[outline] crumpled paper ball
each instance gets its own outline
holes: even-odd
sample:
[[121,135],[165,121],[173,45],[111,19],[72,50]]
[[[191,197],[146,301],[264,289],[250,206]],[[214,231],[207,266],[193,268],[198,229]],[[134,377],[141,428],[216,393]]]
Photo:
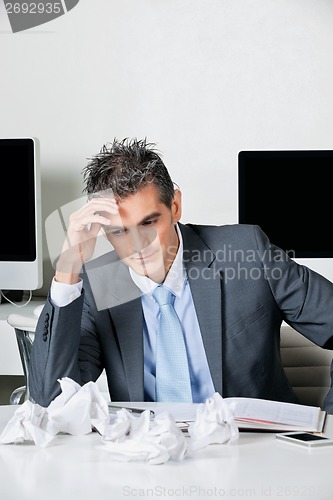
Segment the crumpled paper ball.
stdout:
[[22,405],[19,406],[14,415],[8,422],[0,437],[0,444],[20,444],[26,441],[33,441],[38,447],[45,447],[54,439],[54,435],[49,432],[45,428],[46,416],[46,409],[29,401],[25,401]]
[[83,435],[91,432],[95,422],[99,422],[102,424],[109,418],[108,403],[101,394],[96,384],[90,381],[82,387],[74,381],[66,377],[59,380],[62,392],[50,404],[47,408],[41,406],[28,400],[18,407],[13,416],[7,424],[0,437],[0,444],[8,444],[10,443],[19,444],[25,441],[33,441],[38,447],[45,447],[55,438],[58,433],[66,433],[74,435]]
[[101,448],[108,452],[110,457],[122,461],[144,461],[150,464],[161,464],[171,459],[176,460],[181,460],[185,457],[187,450],[187,445],[185,436],[178,427],[172,416],[167,412],[161,412],[152,419],[149,410],[145,410],[138,416],[133,416],[127,409],[123,408],[117,412],[115,421],[106,426],[102,441],[103,444]]
[[205,403],[200,404],[197,409],[195,421],[189,424],[188,433],[191,438],[190,445],[192,451],[196,451],[212,444],[233,444],[239,439],[239,430],[232,411],[232,407],[225,403],[219,393],[214,393],[212,397],[208,398]]

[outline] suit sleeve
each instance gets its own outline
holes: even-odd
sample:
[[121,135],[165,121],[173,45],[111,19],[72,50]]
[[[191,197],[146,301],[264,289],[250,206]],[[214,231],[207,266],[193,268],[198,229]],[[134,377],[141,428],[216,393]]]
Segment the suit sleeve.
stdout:
[[266,236],[259,228],[255,227],[258,250],[270,288],[286,323],[318,345],[329,349],[333,349],[333,284],[324,277],[304,266],[298,264],[287,256],[281,249],[271,244]]
[[[299,265],[291,259],[280,249],[270,244],[266,236],[260,229],[255,228],[259,250],[269,285],[276,301],[283,314],[283,318],[290,326],[321,347],[333,350],[333,284],[324,277],[304,266]],[[333,413],[333,360],[331,366],[331,387],[325,398],[323,408],[329,413]]]
[[81,385],[90,380],[96,380],[101,372],[99,352],[99,342],[93,330],[93,322],[85,321],[86,325],[90,324],[91,330],[86,327],[84,341],[81,338],[81,320],[83,312],[83,305],[84,293],[68,305],[63,307],[54,306],[49,296],[39,318],[35,334],[29,368],[29,386],[31,398],[42,406],[47,407],[54,398],[59,395],[61,389],[58,379],[65,377],[69,377]]

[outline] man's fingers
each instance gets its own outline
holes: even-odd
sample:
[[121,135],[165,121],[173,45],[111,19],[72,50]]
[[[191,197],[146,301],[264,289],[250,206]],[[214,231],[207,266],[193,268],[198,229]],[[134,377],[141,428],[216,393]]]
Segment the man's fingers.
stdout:
[[115,215],[119,213],[119,210],[118,205],[115,199],[101,198],[94,198],[88,202],[85,207],[88,211],[101,212],[106,212]]
[[[95,238],[98,234],[100,230],[101,226],[101,224],[99,223],[92,223],[89,230],[87,231],[87,235],[90,237]],[[110,221],[106,222],[109,223],[109,222]]]

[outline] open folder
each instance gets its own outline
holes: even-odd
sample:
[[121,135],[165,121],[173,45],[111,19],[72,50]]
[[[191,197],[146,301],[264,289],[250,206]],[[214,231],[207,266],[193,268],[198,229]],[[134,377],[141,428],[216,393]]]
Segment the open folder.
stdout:
[[[323,432],[326,416],[326,412],[318,407],[261,399],[235,397],[224,398],[224,402],[230,405],[239,429],[244,430],[288,431],[297,430],[312,432]],[[125,408],[136,413],[149,409],[152,415],[165,411],[169,412],[174,418],[176,422],[186,424],[194,421],[200,403],[160,403],[152,402],[148,403],[138,402],[112,402],[108,405],[111,412],[121,408]]]

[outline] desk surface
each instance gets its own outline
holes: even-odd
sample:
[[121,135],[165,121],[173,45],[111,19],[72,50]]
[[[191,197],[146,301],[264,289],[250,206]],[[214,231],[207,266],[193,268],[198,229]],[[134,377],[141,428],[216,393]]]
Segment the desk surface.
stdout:
[[[148,499],[163,498],[201,499],[210,498],[247,498],[332,500],[333,482],[332,471],[333,447],[312,450],[277,442],[274,433],[241,433],[238,443],[233,445],[213,445],[200,452],[193,458],[188,458],[181,462],[170,461],[162,465],[150,465],[140,462],[123,463],[110,460],[107,452],[99,448],[101,437],[96,432],[83,436],[59,435],[46,449],[39,449],[34,444],[0,445],[0,486],[1,498],[5,500],[62,500],[115,500],[127,498],[144,498]],[[0,433],[15,410],[14,406],[0,406]]]

